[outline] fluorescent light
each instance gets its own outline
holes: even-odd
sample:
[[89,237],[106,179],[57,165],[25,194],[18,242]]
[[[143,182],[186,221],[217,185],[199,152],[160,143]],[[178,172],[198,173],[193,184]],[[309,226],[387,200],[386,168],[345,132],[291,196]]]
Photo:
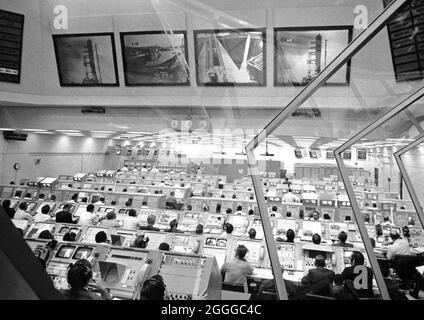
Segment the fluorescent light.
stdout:
[[0,131],[15,131],[15,129],[7,128],[0,128]]
[[55,133],[54,132],[44,131],[42,132],[33,132],[36,134],[49,134],[54,135]]
[[49,130],[41,129],[22,129],[22,131],[34,132],[38,132],[47,131]]
[[84,134],[82,133],[65,133],[65,135],[72,136],[84,136]]
[[92,133],[107,134],[113,134],[117,132],[113,131],[89,131]]
[[127,134],[138,134],[136,135],[141,134],[154,134],[150,132],[138,131],[140,132],[127,132]]
[[81,133],[81,131],[79,130],[56,130],[56,131],[64,133]]

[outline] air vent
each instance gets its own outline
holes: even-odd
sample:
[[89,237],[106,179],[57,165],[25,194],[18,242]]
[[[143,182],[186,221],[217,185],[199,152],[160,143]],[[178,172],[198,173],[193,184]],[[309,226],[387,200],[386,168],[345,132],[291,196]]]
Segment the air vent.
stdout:
[[101,114],[105,114],[106,112],[105,108],[101,107],[82,107],[81,110],[82,113],[88,113]]
[[321,117],[321,111],[317,108],[314,108],[310,109],[299,109],[292,113],[292,116],[295,117],[299,117],[314,118]]
[[13,131],[4,131],[3,134],[5,140],[25,141],[27,140],[28,135],[24,133],[20,133]]

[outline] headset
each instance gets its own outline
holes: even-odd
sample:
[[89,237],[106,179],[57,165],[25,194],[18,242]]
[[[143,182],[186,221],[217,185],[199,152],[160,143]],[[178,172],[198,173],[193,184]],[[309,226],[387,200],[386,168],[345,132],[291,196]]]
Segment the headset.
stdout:
[[140,292],[140,297],[146,296],[146,287],[150,286],[158,289],[161,296],[164,296],[165,294],[166,286],[162,279],[161,280],[162,277],[157,275],[155,276],[153,276],[144,281]]
[[[69,271],[75,269],[82,270],[83,272],[81,273],[83,280],[88,282],[92,277],[93,276],[93,272],[92,272],[90,263],[87,260],[81,259],[72,264],[71,263],[68,267],[68,274],[69,272]],[[87,266],[90,265],[90,267]]]

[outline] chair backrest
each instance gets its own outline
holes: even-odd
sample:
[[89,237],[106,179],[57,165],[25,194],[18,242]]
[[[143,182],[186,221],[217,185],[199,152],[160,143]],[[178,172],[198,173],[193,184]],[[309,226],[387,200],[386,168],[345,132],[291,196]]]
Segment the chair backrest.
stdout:
[[257,296],[257,299],[260,300],[278,300],[277,296],[278,295],[274,292],[263,291],[260,295],[261,296]]
[[390,261],[391,260],[385,259],[378,259],[377,257],[377,261],[379,265],[379,266],[384,277],[389,277]]
[[242,284],[236,284],[224,282],[222,284],[222,290],[238,292],[245,292],[245,286]]
[[400,279],[405,280],[403,281],[413,280],[416,272],[416,267],[419,266],[424,265],[424,256],[400,255],[395,255],[393,262],[393,266],[396,272]]

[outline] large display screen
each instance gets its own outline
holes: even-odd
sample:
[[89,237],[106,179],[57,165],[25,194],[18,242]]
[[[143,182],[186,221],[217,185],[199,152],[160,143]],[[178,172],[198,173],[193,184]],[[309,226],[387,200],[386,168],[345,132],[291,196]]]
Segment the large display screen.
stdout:
[[195,42],[196,76],[198,85],[212,85],[216,86],[241,85],[262,86],[266,86],[266,77],[265,30],[257,29],[244,29],[236,30],[232,29],[230,30],[203,30],[195,31],[194,37]]
[[79,260],[80,259],[87,259],[90,257],[93,250],[93,248],[87,247],[81,247],[79,248],[78,248],[73,257],[73,259]]
[[62,245],[58,251],[56,255],[57,259],[58,258],[70,259],[72,256],[76,248],[75,246],[63,245]]
[[23,40],[24,15],[19,14],[6,11],[0,10],[0,81],[16,83],[20,83],[21,73],[22,44]]

